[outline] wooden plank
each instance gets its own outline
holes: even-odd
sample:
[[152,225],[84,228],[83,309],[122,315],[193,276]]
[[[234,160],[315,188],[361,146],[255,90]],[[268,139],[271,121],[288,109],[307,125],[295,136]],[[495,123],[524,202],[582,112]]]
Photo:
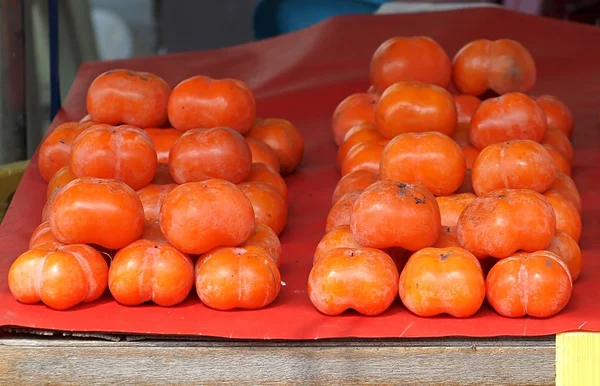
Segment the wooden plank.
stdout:
[[200,384],[209,383],[248,384],[336,384],[360,381],[364,384],[451,385],[553,385],[555,380],[555,357],[554,338],[498,339],[387,340],[338,340],[309,342],[267,341],[160,341],[112,342],[87,339],[67,339],[19,337],[6,337],[0,340],[0,384],[85,384],[106,385],[129,384]]

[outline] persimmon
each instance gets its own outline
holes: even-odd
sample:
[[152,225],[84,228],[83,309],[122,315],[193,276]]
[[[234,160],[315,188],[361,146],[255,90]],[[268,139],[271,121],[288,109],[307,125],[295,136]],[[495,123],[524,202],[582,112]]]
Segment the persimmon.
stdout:
[[240,189],[230,182],[218,179],[212,179],[199,182],[191,182],[180,185],[173,189],[163,201],[159,217],[160,228],[171,245],[184,253],[193,254],[201,254],[219,246],[236,246],[246,241],[253,233],[255,226],[255,216],[251,201]]
[[143,206],[145,223],[154,223],[158,221],[161,207],[166,197],[178,184],[156,185],[152,184],[136,192]]
[[456,227],[442,226],[441,231],[436,242],[432,246],[433,248],[437,248],[460,247],[456,234]]
[[170,86],[160,76],[147,72],[134,71],[123,69],[115,69],[104,73],[95,78],[88,89],[86,103],[88,112],[94,122],[112,125],[129,124],[144,128],[151,127],[162,127],[167,121],[167,104],[171,90]]
[[399,295],[404,305],[412,312],[419,316],[433,316],[445,313],[455,317],[463,318],[474,315],[481,307],[485,298],[485,281],[481,266],[477,258],[467,250],[455,247],[446,248],[425,248],[414,253],[408,260],[400,275],[399,284]]
[[142,204],[138,196],[131,188],[121,181],[83,177],[70,182],[53,196],[49,216],[52,232],[58,241],[65,244],[96,244],[109,249],[120,249],[138,239],[142,233],[144,221],[144,212]]
[[420,133],[408,133],[400,134],[390,141],[383,151],[381,157],[380,178],[402,182],[423,184],[433,195],[449,195],[456,191],[463,183],[466,171],[466,163],[460,147],[449,136],[436,132],[424,132]]
[[32,234],[29,241],[29,250],[38,249],[39,246],[44,245],[47,247],[52,247],[56,248],[62,245],[54,236],[51,231],[51,227],[49,221],[45,221],[38,225]]
[[470,146],[469,131],[470,133],[470,124],[466,123],[458,123],[456,127],[456,129],[452,138],[458,145],[462,147],[465,146]]
[[247,138],[246,140],[250,149],[251,153],[252,163],[261,163],[265,164],[269,166],[278,173],[280,172],[280,166],[278,158],[274,151],[265,143],[263,141],[253,138]]
[[325,230],[327,234],[334,228],[341,225],[350,225],[350,218],[353,206],[357,199],[361,193],[361,191],[351,191],[340,197],[338,201],[334,204],[330,210],[326,219],[326,225]]
[[176,183],[172,176],[171,176],[168,163],[166,164],[157,164],[156,172],[152,181],[151,180],[151,184],[161,185],[170,184],[174,184]]
[[368,187],[379,179],[378,174],[368,170],[356,170],[345,175],[337,183],[332,196],[332,206],[343,196],[347,193],[354,191],[361,191]]
[[572,113],[568,106],[556,97],[552,95],[545,94],[536,97],[535,99],[544,111],[547,119],[548,125],[554,127],[565,134],[567,137],[571,137],[574,125]]
[[168,101],[168,118],[174,128],[183,131],[200,128],[229,127],[242,134],[250,130],[256,115],[256,104],[252,92],[245,83],[239,80],[227,78],[223,79],[215,79],[205,76],[194,76],[180,82],[172,91]]
[[304,152],[304,140],[301,134],[295,126],[290,122],[284,119],[273,118],[265,119],[259,119],[257,118],[246,136],[250,138],[259,139],[268,145],[275,153],[279,159],[281,175],[290,175],[299,165],[303,158]]
[[112,296],[121,304],[131,306],[138,305],[150,301],[161,306],[171,306],[181,303],[189,295],[194,283],[194,264],[188,255],[179,251],[169,244],[159,243],[141,239],[136,241],[117,252],[110,266],[108,278],[108,286]]
[[252,205],[256,221],[260,222],[268,226],[278,235],[282,232],[286,225],[287,219],[287,204],[284,199],[275,187],[267,183],[259,181],[252,181],[238,184],[239,189],[248,197]]
[[287,185],[285,181],[280,174],[270,167],[262,163],[252,163],[250,172],[244,181],[244,182],[257,181],[261,181],[270,184],[277,189],[277,190],[287,202],[288,198],[288,192]]
[[541,144],[530,140],[515,140],[490,145],[483,149],[475,161],[472,170],[472,182],[475,193],[480,196],[497,189],[503,188],[514,189],[530,189],[542,193],[551,187],[556,177],[556,168],[552,157]]
[[561,194],[574,205],[578,212],[581,213],[582,209],[581,197],[576,185],[572,179],[567,175],[557,170],[555,182],[549,190],[553,190]]
[[544,145],[549,145],[562,155],[570,165],[573,160],[573,148],[569,139],[566,134],[555,127],[549,125],[546,132],[544,137],[541,142]]
[[488,302],[498,314],[507,317],[521,317],[527,315],[540,318],[550,317],[560,312],[569,302],[572,291],[572,280],[567,266],[558,256],[551,252],[543,250],[530,253],[521,253],[517,255],[508,257],[496,263],[488,273],[486,281],[486,297]]
[[308,291],[310,300],[317,310],[327,315],[338,315],[349,309],[353,309],[361,314],[371,316],[380,314],[387,310],[396,298],[399,275],[395,264],[391,257],[378,249],[368,248],[337,248],[329,251],[316,262],[310,272],[308,280]]
[[547,129],[547,124],[544,112],[535,100],[524,94],[516,92],[511,92],[496,98],[491,98],[482,102],[471,119],[470,141],[473,146],[480,150],[492,144],[508,141],[528,139],[534,141],[539,142],[543,139]]
[[147,240],[156,243],[168,243],[168,241],[162,232],[159,221],[151,222],[145,221],[143,231],[139,239]]
[[466,166],[467,170],[471,170],[472,169],[475,162],[480,153],[480,150],[475,148],[475,147],[469,145],[465,145],[460,147],[465,159]]
[[461,48],[452,60],[452,74],[454,83],[459,92],[476,96],[484,94],[487,90],[491,90],[500,95],[512,92],[520,92],[527,93],[532,89],[536,81],[537,73],[535,62],[529,51],[517,41],[509,39],[501,39],[493,41],[485,39],[478,39],[470,42]]
[[435,40],[425,36],[414,36],[412,37],[394,37],[382,42],[373,55],[370,66],[370,78],[371,82],[379,92],[383,92],[393,84],[402,81],[418,81],[435,85],[444,88],[449,86],[451,78],[451,64],[450,59],[445,51]]
[[80,303],[88,303],[98,299],[104,292],[107,286],[108,266],[100,253],[90,246],[82,244],[73,244],[58,247],[52,250],[32,249],[20,255],[11,265],[8,275],[8,284],[10,292],[19,302],[27,304],[34,304],[40,301],[49,307],[58,310],[64,310],[72,307]]
[[559,229],[557,229],[554,236],[546,249],[547,250],[557,255],[567,265],[571,278],[573,282],[577,281],[582,271],[582,255],[581,250],[577,242],[567,233]]
[[333,249],[340,248],[350,248],[357,249],[363,247],[354,239],[349,224],[344,224],[334,227],[322,237],[317,246],[313,258],[313,265],[326,254]]
[[361,142],[352,147],[346,156],[341,166],[341,175],[342,177],[352,172],[363,170],[378,174],[380,167],[380,162],[384,148],[385,148],[388,142],[386,141],[380,141],[376,142]]
[[544,193],[544,196],[552,206],[556,217],[556,229],[564,231],[577,242],[579,242],[582,231],[582,223],[581,216],[574,205],[564,196],[558,192],[553,190],[550,190]]
[[256,221],[254,231],[250,237],[243,243],[238,246],[242,248],[252,246],[261,247],[266,251],[269,257],[271,257],[278,267],[281,265],[281,254],[282,250],[281,243],[276,233],[269,226],[264,224],[259,221]]
[[387,88],[383,93],[376,108],[375,114],[376,124],[383,135],[387,138],[392,138],[399,134],[411,132],[424,132],[437,131],[452,137],[455,132],[457,124],[457,113],[452,95],[446,90],[438,86],[417,82],[398,82]]
[[271,304],[278,296],[281,288],[281,276],[276,264],[264,249],[255,246],[233,248],[229,247],[217,248],[201,256],[195,264],[195,280],[197,293],[201,301],[208,307],[220,310],[229,310],[238,308],[245,309],[256,309],[265,307]]
[[458,220],[456,233],[459,244],[479,258],[490,256],[497,258],[505,258],[520,250],[527,252],[542,250],[548,246],[553,236],[556,225],[556,217],[549,201],[540,193],[527,189],[497,189],[473,200],[466,206]]
[[572,172],[572,168],[571,164],[562,153],[552,146],[548,144],[543,145],[552,158],[553,158],[556,169],[557,170],[570,177]]
[[157,154],[153,143],[149,136],[142,130],[134,126],[126,125],[115,127],[105,124],[92,126],[81,133],[73,143],[71,151],[70,165],[72,173],[78,177],[91,177],[121,180],[133,189],[138,190],[150,184],[154,177],[157,165]]
[[52,177],[48,183],[47,192],[47,199],[67,184],[77,178],[71,171],[70,166],[65,166],[57,171]]
[[47,183],[51,179],[57,171],[64,167],[69,166],[70,162],[70,155],[71,147],[76,138],[85,128],[77,122],[67,122],[56,127],[41,143],[38,153],[38,167],[43,178]]
[[474,113],[482,102],[478,97],[472,95],[464,94],[460,94],[453,97],[457,112],[457,122],[466,126],[467,128]]
[[472,186],[472,181],[471,177],[472,173],[471,174],[472,170],[473,169],[467,168],[465,178],[462,185],[461,186],[456,192],[457,193],[474,193],[474,190]]
[[458,193],[445,196],[440,196],[436,197],[441,217],[441,223],[442,227],[457,227],[458,219],[467,205],[477,197],[474,193]]
[[349,151],[357,144],[365,142],[378,142],[384,140],[385,138],[379,131],[375,125],[373,124],[364,123],[351,128],[343,139],[338,149],[338,165],[341,166]]
[[369,125],[374,125],[375,121],[375,107],[379,98],[377,95],[366,93],[357,93],[349,96],[340,102],[334,111],[332,121],[332,131],[334,140],[337,145],[341,144],[345,136],[349,130],[358,125],[366,124]]
[[188,182],[196,182],[214,178],[223,179],[236,184],[244,180],[249,174],[252,163],[252,155],[249,145],[241,134],[228,127],[216,127],[208,129],[192,129],[187,131],[175,141],[171,149],[169,157],[169,166],[170,172],[176,182],[180,184]]
[[144,131],[151,139],[155,147],[157,154],[158,164],[168,164],[169,160],[169,156],[170,150],[173,145],[178,138],[182,135],[181,131],[171,128],[145,128]]
[[416,251],[434,244],[438,237],[441,227],[440,211],[435,197],[422,184],[411,184],[386,180],[379,180],[364,190],[353,205],[350,220],[350,227],[357,242],[363,246],[377,248],[400,247],[410,251]]

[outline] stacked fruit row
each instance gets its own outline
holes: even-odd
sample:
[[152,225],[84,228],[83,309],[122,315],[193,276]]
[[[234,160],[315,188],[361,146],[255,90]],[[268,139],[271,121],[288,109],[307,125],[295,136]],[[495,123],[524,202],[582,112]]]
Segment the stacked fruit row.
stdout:
[[[427,37],[399,37],[386,40],[373,54],[370,70],[371,87],[368,92],[351,95],[339,104],[333,116],[332,128],[342,176],[335,189],[324,235],[315,252],[308,288],[311,301],[319,311],[333,316],[351,308],[366,316],[383,313],[398,296],[407,309],[422,317],[446,313],[460,318],[474,315],[486,300],[499,315],[515,317],[529,315],[542,318],[558,313],[567,305],[583,266],[578,242],[582,231],[580,195],[571,177],[573,116],[567,106],[553,95],[530,96],[537,75],[534,59],[523,45],[513,40],[476,40],[465,45],[451,61],[441,45]],[[449,91],[452,80],[459,93],[453,96]]]
[[68,122],[57,127],[40,145],[38,163],[40,174],[48,184],[47,201],[42,214],[42,221],[31,237],[28,251],[17,258],[10,269],[8,279],[10,290],[18,301],[29,304],[41,301],[53,309],[64,309],[98,299],[108,288],[112,296],[122,305],[135,305],[151,301],[163,307],[182,303],[194,286],[201,301],[207,306],[218,309],[259,308],[270,304],[279,294],[281,283],[280,273],[281,245],[278,236],[287,224],[288,192],[283,176],[292,174],[303,158],[304,140],[295,127],[285,119],[257,119],[254,95],[242,81],[196,76],[185,80],[172,88],[156,74],[116,69],[100,75],[90,85],[87,95],[88,115],[79,122]]

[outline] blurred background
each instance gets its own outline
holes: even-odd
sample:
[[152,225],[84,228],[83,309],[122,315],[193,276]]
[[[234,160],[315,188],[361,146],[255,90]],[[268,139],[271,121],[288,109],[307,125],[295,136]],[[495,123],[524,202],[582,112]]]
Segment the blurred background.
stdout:
[[225,47],[274,36],[302,28],[334,15],[365,13],[403,13],[451,9],[478,6],[501,6],[516,11],[596,25],[600,25],[600,0],[526,0],[482,1],[454,0],[406,1],[384,0],[0,0],[1,21],[0,44],[0,165],[31,158],[50,122],[52,80],[50,62],[51,26],[59,30],[57,49],[53,53],[58,59],[57,71],[60,75],[60,81],[54,89],[65,97],[80,65],[84,61],[105,60]]

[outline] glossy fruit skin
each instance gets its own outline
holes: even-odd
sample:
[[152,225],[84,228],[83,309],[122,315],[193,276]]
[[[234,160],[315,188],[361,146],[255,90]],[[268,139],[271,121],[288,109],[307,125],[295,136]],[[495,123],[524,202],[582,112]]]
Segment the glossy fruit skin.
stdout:
[[350,129],[360,124],[374,125],[375,121],[375,107],[378,101],[379,97],[376,95],[365,93],[357,93],[349,96],[339,103],[334,111],[332,119],[332,133],[335,143],[339,146]]
[[402,81],[418,81],[435,85],[444,88],[449,86],[451,78],[451,62],[446,52],[435,40],[425,36],[414,36],[412,37],[394,37],[383,42],[377,49],[372,58],[370,68],[370,78],[371,82],[379,92],[383,92],[393,84]]
[[54,236],[51,231],[51,227],[49,221],[44,221],[35,229],[30,238],[29,245],[30,250],[43,248],[44,249],[54,249],[64,245],[57,240]]
[[246,140],[251,152],[252,159],[252,163],[262,163],[267,165],[278,173],[280,172],[280,165],[277,156],[273,150],[267,145],[263,141],[253,138],[247,138]]
[[246,136],[260,140],[267,144],[276,154],[279,160],[281,174],[285,176],[290,174],[295,171],[303,159],[304,151],[304,140],[301,134],[295,126],[287,120],[275,118],[263,119],[257,118]]
[[360,195],[362,191],[351,191],[342,196],[331,208],[326,219],[326,223],[325,230],[327,234],[334,228],[341,225],[349,225],[353,206],[356,201]]
[[557,229],[550,245],[545,249],[557,255],[567,266],[573,283],[575,283],[581,274],[582,268],[582,252],[577,242],[567,233],[559,229]]
[[216,127],[209,129],[192,129],[187,131],[175,141],[171,149],[169,157],[169,170],[175,181],[179,184],[202,181],[215,178],[226,180],[236,184],[244,180],[249,174],[252,163],[252,156],[250,148],[242,135],[229,127]]
[[572,291],[572,281],[567,266],[558,256],[548,251],[538,251],[531,253],[520,253],[500,261],[493,266],[488,274],[486,281],[486,298],[496,312],[505,317],[521,317],[527,315],[540,318],[549,317],[558,313],[565,307],[570,299]]
[[416,251],[434,244],[438,237],[441,227],[440,211],[435,197],[423,185],[394,182],[389,180],[380,180],[363,191],[353,205],[350,221],[351,230],[357,242],[366,247],[379,248],[400,247],[410,251]]
[[53,197],[51,205],[49,219],[52,231],[57,240],[65,244],[96,244],[109,249],[120,249],[138,239],[142,234],[144,222],[144,212],[142,204],[136,193],[124,183],[116,180],[99,179],[88,177],[84,177],[75,180],[68,184]]
[[96,125],[87,129],[79,135],[72,145],[70,166],[73,174],[78,177],[91,177],[109,179],[116,179],[124,182],[134,190],[138,190],[150,184],[156,172],[157,162],[157,154],[152,140],[139,128],[129,125],[115,127],[108,125]]
[[576,185],[570,177],[559,171],[557,172],[555,181],[549,190],[553,190],[561,194],[574,205],[578,212],[581,213],[582,209],[581,197]]
[[460,94],[453,97],[457,112],[457,122],[460,124],[465,124],[467,128],[474,113],[482,102],[478,97],[472,95],[464,94]]
[[281,243],[277,235],[269,226],[257,221],[256,220],[254,231],[250,238],[240,245],[241,248],[252,246],[263,248],[271,259],[276,263],[277,267],[280,267],[281,263],[281,256],[282,250]]
[[243,192],[233,184],[227,181],[218,179],[212,179],[199,182],[193,182],[180,185],[172,190],[163,201],[159,217],[160,228],[170,244],[182,252],[190,254],[201,254],[219,246],[236,246],[244,242],[252,235],[255,225],[255,217],[251,202]]
[[516,140],[489,145],[483,149],[475,161],[472,170],[472,182],[475,193],[480,196],[500,188],[517,189],[530,189],[542,193],[549,189],[555,181],[556,175],[556,169],[553,158],[541,144],[530,140]]
[[493,41],[485,39],[478,39],[470,42],[461,48],[453,59],[452,66],[453,81],[459,92],[477,96],[483,94],[489,89],[500,95],[510,92],[529,92],[536,82],[537,74],[536,66],[533,58],[527,49],[518,42],[510,39],[501,39]]
[[398,273],[395,263],[390,256],[380,250],[371,248],[339,248],[328,251],[312,268],[308,280],[308,291],[311,302],[320,312],[326,315],[338,315],[349,309],[353,309],[363,315],[374,316],[382,313],[390,307],[397,295]]
[[140,238],[150,240],[156,242],[167,243],[166,239],[160,230],[159,217],[161,207],[166,197],[178,184],[172,184],[160,185],[152,184],[136,192],[142,204],[144,211],[144,230]]
[[54,194],[63,187],[77,177],[71,172],[70,166],[65,166],[57,171],[52,177],[48,183],[47,194],[47,199]]
[[277,189],[277,190],[287,202],[288,198],[288,190],[287,185],[285,181],[280,174],[273,169],[267,165],[260,163],[253,163],[249,174],[243,182],[258,181],[266,182],[270,184]]
[[456,235],[456,227],[442,226],[440,234],[437,240],[432,246],[434,248],[445,248],[454,247],[461,248]]
[[252,92],[244,82],[234,79],[215,79],[205,76],[194,76],[179,83],[173,90],[168,101],[168,115],[170,123],[177,129],[183,131],[201,128],[205,129],[217,127],[229,127],[242,134],[246,133],[250,128],[256,115],[256,104]]
[[354,239],[349,224],[345,224],[334,227],[322,237],[317,246],[313,258],[313,265],[331,250],[338,248],[346,248],[357,249],[363,247]]
[[554,126],[549,125],[546,132],[544,137],[541,142],[544,145],[549,145],[562,155],[571,166],[573,159],[573,153],[574,153],[572,145],[569,139],[566,134],[558,129]]
[[107,285],[108,267],[104,259],[98,251],[88,245],[80,244],[73,244],[58,247],[52,250],[34,249],[21,254],[13,263],[8,274],[8,285],[11,292],[18,301],[27,304],[34,304],[41,301],[49,307],[58,310],[65,310],[78,304],[91,302],[99,298],[104,292]]
[[365,142],[379,142],[385,140],[385,138],[374,124],[364,123],[351,128],[344,137],[338,149],[338,165],[341,166],[348,154],[355,145]]
[[155,147],[159,164],[168,164],[170,150],[172,146],[175,142],[182,134],[182,132],[172,128],[146,128],[142,130],[149,136],[153,143]]
[[544,193],[544,196],[552,206],[556,217],[556,228],[565,232],[577,242],[579,242],[582,231],[582,223],[581,216],[574,205],[570,202],[568,198],[557,192],[552,190],[550,190]]
[[465,159],[466,167],[467,171],[471,171],[476,160],[480,153],[480,150],[477,149],[469,145],[464,145],[466,146],[461,146],[461,150],[463,153]]
[[546,117],[540,106],[531,98],[524,94],[516,92],[510,92],[499,97],[484,100],[471,118],[470,141],[473,146],[480,150],[494,143],[517,140],[530,140],[539,142],[543,139],[547,129]]
[[439,132],[425,132],[421,133],[407,133],[401,134],[392,139],[384,149],[381,158],[380,174],[382,179],[386,179],[401,182],[422,184],[432,193],[437,196],[453,194],[462,184],[466,173],[466,163],[461,148],[449,137]]
[[567,137],[571,137],[574,129],[574,119],[571,110],[561,101],[556,96],[545,94],[536,97],[535,99],[544,111],[547,119],[548,125],[554,127],[565,134]]
[[89,126],[89,123],[67,122],[56,127],[41,143],[38,154],[38,167],[43,178],[47,183],[59,169],[70,165],[70,154],[72,145],[79,134]]
[[387,138],[392,138],[399,134],[411,132],[422,132],[437,131],[452,137],[456,129],[457,123],[457,113],[452,95],[446,90],[438,86],[417,82],[398,82],[387,88],[381,97],[375,111],[376,124],[383,135]]
[[557,171],[559,171],[568,176],[571,177],[572,173],[572,166],[570,162],[566,159],[564,155],[552,146],[548,144],[542,144],[545,148],[550,154],[554,161],[555,166]]
[[362,191],[379,179],[378,175],[372,171],[364,170],[357,170],[347,174],[338,181],[334,190],[332,197],[332,205],[334,205],[341,197],[350,192],[355,191]]
[[526,189],[498,189],[475,199],[468,204],[458,219],[457,230],[457,237],[461,246],[469,251],[479,258],[490,256],[501,259],[510,256],[519,250],[530,252],[542,250],[549,245],[556,227],[556,218],[549,201],[539,193]]
[[252,246],[241,248],[217,248],[201,256],[196,263],[195,274],[196,291],[201,301],[208,307],[220,310],[245,309],[259,309],[269,305],[278,297],[281,287],[281,278],[279,270],[274,262],[263,248]]
[[260,222],[268,226],[278,235],[282,233],[286,225],[288,210],[287,204],[283,198],[273,186],[267,183],[259,181],[253,181],[251,182],[245,182],[238,184],[238,188],[246,195],[252,204],[253,209],[256,221]]
[[129,124],[144,128],[153,127],[162,127],[167,121],[167,104],[171,90],[170,86],[160,77],[151,73],[134,71],[122,69],[115,69],[99,75],[90,85],[87,95],[87,109],[93,121],[110,125]]
[[117,302],[124,305],[131,306],[137,305],[150,301],[161,306],[171,306],[181,303],[189,295],[194,283],[194,264],[188,255],[181,252],[168,244],[157,243],[142,239],[136,241],[117,252],[110,266],[108,280],[110,292]]
[[417,251],[410,257],[399,278],[399,295],[404,305],[411,311],[417,315],[427,317],[446,313],[452,316],[462,318],[474,315],[481,307],[485,298],[485,279],[478,259],[465,249],[453,247],[447,248],[427,248]]
[[445,196],[440,196],[436,197],[441,217],[441,223],[442,227],[457,227],[458,219],[468,204],[478,197],[472,193],[458,193]]
[[388,142],[386,141],[379,141],[377,142],[361,142],[352,147],[345,158],[341,166],[341,176],[343,177],[350,173],[360,170],[365,170],[379,175],[380,166],[380,162],[384,148],[385,148]]

